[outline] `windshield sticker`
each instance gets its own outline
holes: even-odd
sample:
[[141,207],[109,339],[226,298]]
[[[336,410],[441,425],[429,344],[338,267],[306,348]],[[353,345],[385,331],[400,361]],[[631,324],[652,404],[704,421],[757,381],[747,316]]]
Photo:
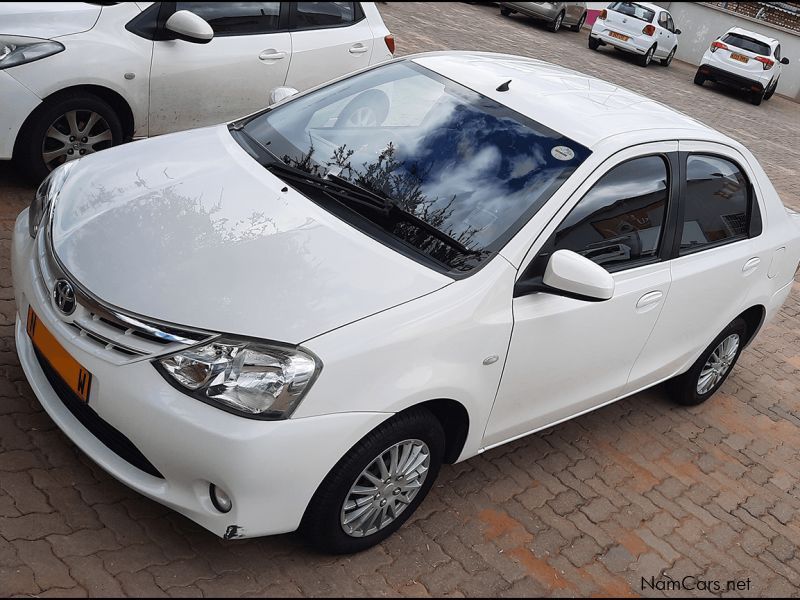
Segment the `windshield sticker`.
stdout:
[[551,152],[552,156],[558,160],[565,161],[572,160],[575,156],[574,151],[568,147],[564,146],[557,146],[552,148]]

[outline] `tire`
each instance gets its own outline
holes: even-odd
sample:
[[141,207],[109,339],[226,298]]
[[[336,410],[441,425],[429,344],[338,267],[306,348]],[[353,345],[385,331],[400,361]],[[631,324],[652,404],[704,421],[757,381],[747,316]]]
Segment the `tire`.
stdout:
[[575,25],[571,26],[571,30],[575,32],[580,32],[586,20],[586,12],[584,12],[579,20]]
[[666,58],[660,60],[660,64],[665,67],[668,67],[671,63],[675,55],[677,48],[677,47],[678,46],[674,47]]
[[[360,552],[381,542],[402,526],[428,494],[440,469],[444,450],[445,435],[439,420],[427,409],[413,409],[396,416],[382,424],[362,439],[338,462],[322,482],[308,505],[299,531],[311,546],[324,553],[341,554]],[[363,486],[372,484],[362,474],[381,457],[386,457],[387,465],[391,470],[391,448],[413,441],[423,443],[428,449],[428,464],[423,483],[407,505],[390,499],[405,495],[384,490],[387,495],[383,498],[372,496],[361,508],[370,504],[378,511],[390,500],[389,506],[402,507],[395,518],[373,532],[370,528],[374,525],[368,516],[365,526],[367,531],[345,532],[345,507],[353,488],[359,483]],[[368,498],[366,494],[360,493],[355,497]],[[349,517],[353,516],[360,508],[354,508]],[[358,524],[359,518],[353,518],[350,523]],[[370,513],[371,509],[366,509],[362,516]],[[403,454],[400,449],[401,463]]]
[[346,105],[337,118],[336,127],[376,127],[382,124],[389,112],[390,104],[387,94],[380,90],[374,89],[360,93]]
[[502,16],[509,17],[512,13],[513,12],[509,9],[504,7],[500,9],[500,13]]
[[770,99],[774,94],[777,87],[778,81],[778,79],[776,79],[773,84],[769,87],[763,98],[765,101]]
[[[44,179],[50,171],[66,159],[92,153],[122,143],[123,139],[123,128],[120,118],[109,104],[100,98],[88,93],[64,94],[46,101],[31,114],[21,130],[15,147],[14,158],[18,166],[33,182],[37,183]],[[73,140],[80,148],[70,147],[70,133],[79,133],[81,126],[88,126],[93,114],[99,118],[84,133],[90,134]],[[47,162],[43,156],[46,147],[53,154],[59,154]],[[63,140],[48,135],[52,128]],[[74,115],[74,121],[77,131],[71,126],[69,115]],[[92,137],[101,139],[93,143],[87,141]],[[87,139],[86,145],[81,143],[81,139]],[[70,154],[61,154],[62,149]]]
[[562,11],[557,16],[555,20],[547,24],[547,29],[552,32],[558,32],[560,29],[563,22],[564,14]]
[[761,101],[765,98],[765,94],[762,90],[762,92],[752,92],[750,95],[750,101],[752,105],[758,106],[763,102]]
[[[747,338],[747,324],[742,318],[737,318],[726,327],[703,352],[700,357],[687,372],[674,378],[668,382],[668,390],[671,396],[677,403],[687,406],[699,405],[704,402],[714,394],[724,382],[732,371],[741,353]],[[713,374],[706,384],[713,383],[710,387],[705,389],[701,387],[701,378],[706,370],[715,352],[722,352],[724,369],[719,375]],[[725,352],[718,349],[731,338],[736,335],[736,345],[735,350],[726,356]],[[730,351],[730,345],[726,349]]]
[[589,36],[588,41],[588,47],[592,50],[598,50],[600,46],[600,41],[597,39],[591,36]]
[[656,46],[655,45],[649,49],[645,54],[638,57],[638,64],[641,66],[646,68],[652,61],[654,54]]
[[706,78],[701,74],[699,70],[695,73],[694,80],[694,84],[701,86],[703,86],[706,80]]

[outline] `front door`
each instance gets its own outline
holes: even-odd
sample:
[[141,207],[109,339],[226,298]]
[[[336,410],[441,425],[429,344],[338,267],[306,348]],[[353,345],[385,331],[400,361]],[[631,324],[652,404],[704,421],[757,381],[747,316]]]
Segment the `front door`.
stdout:
[[204,18],[214,28],[214,38],[206,45],[177,40],[154,41],[150,94],[150,136],[229,121],[267,107],[271,90],[284,84],[291,59],[291,40],[281,2],[176,2],[176,10],[189,10]]
[[674,168],[670,158],[677,150],[677,143],[658,143],[619,153],[599,169],[573,196],[559,214],[534,247],[520,279],[541,276],[550,254],[559,249],[568,249],[586,256],[611,271],[615,280],[615,294],[609,301],[591,302],[545,293],[528,294],[513,299],[514,328],[503,376],[485,434],[484,446],[496,445],[569,418],[618,398],[625,388],[631,369],[656,323],[670,289],[670,271],[662,241],[668,212],[674,205]]

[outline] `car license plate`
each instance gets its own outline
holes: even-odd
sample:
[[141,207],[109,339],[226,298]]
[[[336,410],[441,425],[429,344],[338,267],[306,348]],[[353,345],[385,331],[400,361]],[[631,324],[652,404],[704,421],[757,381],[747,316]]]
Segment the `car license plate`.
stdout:
[[746,64],[747,63],[749,62],[749,57],[742,55],[738,53],[731,53],[730,58]]
[[44,325],[30,306],[28,312],[26,330],[35,347],[50,365],[77,396],[84,402],[88,403],[92,379],[91,373],[83,367],[69,354]]
[[629,40],[629,36],[624,35],[610,30],[609,34],[610,36],[620,40],[628,42],[627,41]]

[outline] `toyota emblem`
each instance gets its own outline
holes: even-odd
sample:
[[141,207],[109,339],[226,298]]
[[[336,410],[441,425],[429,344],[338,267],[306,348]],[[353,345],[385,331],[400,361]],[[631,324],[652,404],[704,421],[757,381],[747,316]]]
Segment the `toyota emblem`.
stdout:
[[70,282],[64,279],[59,279],[54,286],[53,295],[54,301],[59,310],[65,315],[69,315],[73,313],[76,307],[76,301],[75,292]]

